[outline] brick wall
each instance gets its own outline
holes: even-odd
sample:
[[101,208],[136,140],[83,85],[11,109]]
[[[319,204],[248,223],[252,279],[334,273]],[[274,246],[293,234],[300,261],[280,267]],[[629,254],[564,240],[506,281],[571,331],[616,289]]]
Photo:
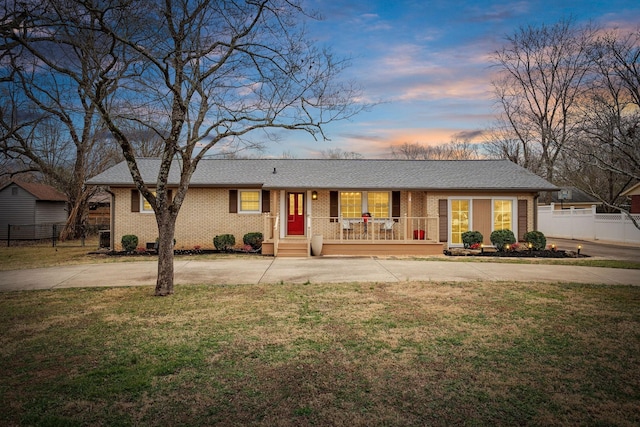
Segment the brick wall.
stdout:
[[[176,249],[190,249],[197,245],[205,249],[213,249],[213,239],[216,235],[225,234],[234,234],[237,244],[242,244],[242,239],[245,234],[251,232],[264,232],[265,222],[265,214],[259,213],[252,214],[234,213],[229,213],[229,189],[189,188],[176,222]],[[131,212],[131,189],[127,188],[111,189],[115,195],[115,227],[114,234],[115,250],[121,250],[120,240],[124,234],[136,234],[139,239],[139,246],[144,247],[146,242],[155,242],[158,235],[157,227],[153,213]],[[275,194],[271,191],[271,207],[273,211],[276,206]]]
[[[269,226],[263,213],[251,214],[229,213],[229,189],[191,188],[188,192],[177,219],[175,236],[177,249],[190,249],[197,245],[205,249],[213,249],[213,237],[222,234],[234,234],[237,244],[241,244],[243,235],[250,232],[262,232],[269,238],[269,234],[265,227]],[[121,249],[120,241],[124,234],[136,234],[139,239],[139,246],[144,247],[146,242],[155,242],[158,233],[154,215],[150,213],[131,212],[131,188],[112,188],[115,198],[114,212],[115,216],[115,225],[113,235],[116,251]],[[438,214],[438,200],[453,196],[452,192],[433,192],[411,191],[412,216],[436,218]],[[330,198],[328,190],[318,190],[318,199],[310,202],[314,217],[328,218],[330,214]],[[327,220],[313,223],[313,232],[329,236],[339,235],[338,224]],[[506,194],[505,197],[528,200],[528,230],[533,230],[534,220],[534,210],[533,195],[528,193]],[[270,216],[276,217],[280,210],[280,195],[287,193],[279,191],[270,191]],[[401,213],[403,217],[408,211],[408,192],[401,191]],[[461,193],[455,197],[491,198],[492,194],[475,193],[471,196]],[[430,222],[427,236],[437,236],[436,222]]]

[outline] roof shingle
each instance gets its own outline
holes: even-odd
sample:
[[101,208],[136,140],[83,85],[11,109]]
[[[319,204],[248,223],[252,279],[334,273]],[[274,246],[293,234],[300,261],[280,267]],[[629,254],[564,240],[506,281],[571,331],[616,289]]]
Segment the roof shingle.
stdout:
[[[213,187],[261,187],[265,189],[320,189],[401,190],[525,190],[542,191],[557,190],[557,187],[527,170],[507,160],[470,160],[452,161],[418,160],[398,160],[268,159],[234,160],[207,159],[201,161],[191,180],[190,186]],[[126,163],[122,162],[86,182],[93,185],[130,186],[133,182]],[[146,184],[152,185],[156,182],[160,159],[138,159],[139,169]],[[174,161],[168,181],[169,185],[179,185],[179,164]]]
[[67,196],[53,187],[45,184],[26,182],[15,180],[9,183],[2,188],[3,189],[7,187],[12,184],[17,185],[32,195],[38,200],[43,201],[68,201]]

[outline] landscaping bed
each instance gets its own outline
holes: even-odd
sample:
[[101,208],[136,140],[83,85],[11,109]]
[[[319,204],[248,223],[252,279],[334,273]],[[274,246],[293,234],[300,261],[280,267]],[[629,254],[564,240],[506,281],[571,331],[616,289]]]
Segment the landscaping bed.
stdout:
[[[230,249],[225,251],[213,249],[174,249],[174,255],[192,255],[215,254],[261,254],[261,250],[237,249]],[[157,256],[157,250],[140,250],[132,251],[118,251],[96,252],[92,252],[92,254],[102,254],[110,256],[138,256],[142,257],[149,256]]]
[[557,250],[520,250],[502,251],[456,248],[447,250],[444,250],[443,253],[448,256],[465,256],[488,257],[515,258],[587,258],[590,256],[582,253],[579,254],[575,251]]

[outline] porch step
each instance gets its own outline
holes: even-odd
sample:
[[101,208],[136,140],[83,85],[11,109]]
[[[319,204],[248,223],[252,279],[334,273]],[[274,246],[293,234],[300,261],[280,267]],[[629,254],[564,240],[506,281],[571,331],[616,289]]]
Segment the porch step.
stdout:
[[309,242],[306,240],[293,240],[289,241],[285,240],[280,240],[278,243],[278,248],[277,257],[306,257],[310,256],[310,251]]

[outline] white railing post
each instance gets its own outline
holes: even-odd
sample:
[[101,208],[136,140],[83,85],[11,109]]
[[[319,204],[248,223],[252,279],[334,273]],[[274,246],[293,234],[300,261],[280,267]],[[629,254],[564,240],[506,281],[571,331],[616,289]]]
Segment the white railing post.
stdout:
[[409,231],[408,217],[406,212],[404,215],[404,239],[405,241],[409,240],[408,237]]

